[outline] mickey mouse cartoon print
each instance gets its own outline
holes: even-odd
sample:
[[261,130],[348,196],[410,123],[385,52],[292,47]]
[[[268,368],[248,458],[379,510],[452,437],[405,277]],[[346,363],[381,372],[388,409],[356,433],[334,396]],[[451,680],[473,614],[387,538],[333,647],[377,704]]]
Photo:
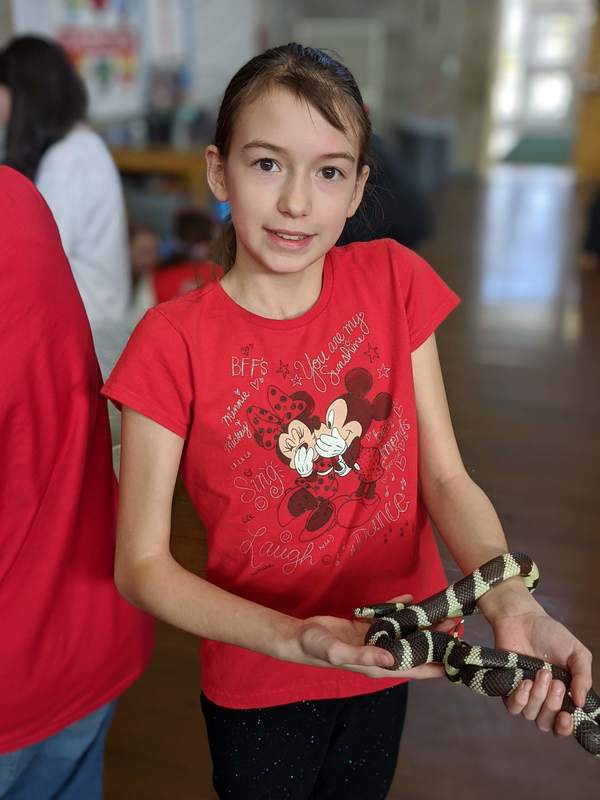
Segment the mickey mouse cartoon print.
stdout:
[[[372,375],[365,369],[356,367],[345,376],[346,393],[332,402],[325,412],[325,423],[314,413],[314,399],[305,391],[290,395],[276,386],[269,386],[267,395],[270,411],[259,406],[249,406],[247,413],[256,443],[265,449],[274,449],[279,459],[296,474],[294,486],[288,488],[280,504],[278,516],[281,525],[286,526],[294,520],[300,520],[299,540],[306,541],[319,537],[337,523],[345,527],[362,524],[372,515],[377,500],[376,483],[383,475],[378,448],[362,447],[361,439],[373,422],[386,419],[392,411],[392,396],[382,391],[371,401],[367,396],[373,385]],[[346,485],[354,476],[359,484],[353,488]],[[341,480],[347,492],[340,494]]]
[[343,528],[365,523],[371,516],[378,499],[375,486],[384,474],[379,448],[362,446],[362,437],[367,433],[373,422],[386,420],[392,411],[393,403],[392,396],[387,392],[379,392],[372,401],[367,396],[373,386],[373,378],[367,369],[356,368],[349,371],[345,377],[346,393],[332,402],[326,412],[327,427],[316,437],[315,449],[322,456],[336,457],[338,461],[338,475],[343,476],[353,473],[358,479],[358,485],[350,495],[337,500],[337,521]]

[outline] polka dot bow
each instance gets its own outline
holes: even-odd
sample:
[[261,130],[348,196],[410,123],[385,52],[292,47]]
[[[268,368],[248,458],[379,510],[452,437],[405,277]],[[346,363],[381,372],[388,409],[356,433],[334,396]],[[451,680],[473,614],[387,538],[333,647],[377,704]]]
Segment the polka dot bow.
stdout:
[[266,449],[274,449],[280,434],[286,432],[290,421],[300,416],[306,408],[306,402],[294,399],[272,384],[268,389],[268,400],[271,411],[255,405],[250,406],[247,410],[249,421],[254,433],[254,437],[260,446]]

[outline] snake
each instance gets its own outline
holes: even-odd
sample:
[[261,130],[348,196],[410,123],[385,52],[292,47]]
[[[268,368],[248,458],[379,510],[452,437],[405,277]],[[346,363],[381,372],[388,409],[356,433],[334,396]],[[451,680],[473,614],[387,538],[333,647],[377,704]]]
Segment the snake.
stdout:
[[[576,707],[569,693],[571,675],[566,669],[536,657],[467,643],[457,634],[464,617],[478,613],[477,601],[495,586],[513,577],[520,576],[531,593],[539,583],[539,568],[527,554],[512,552],[495,557],[445,589],[416,604],[387,603],[355,608],[355,617],[374,620],[365,637],[365,644],[378,646],[390,652],[394,658],[393,670],[408,670],[425,663],[441,663],[448,679],[454,683],[465,685],[477,694],[488,696],[509,696],[524,679],[534,679],[537,672],[543,669],[565,684],[566,689],[561,709],[570,714],[573,722],[573,734],[578,743],[592,755],[600,757],[600,696],[591,688],[582,707]],[[432,626],[448,618],[460,618],[452,633],[428,630]]]

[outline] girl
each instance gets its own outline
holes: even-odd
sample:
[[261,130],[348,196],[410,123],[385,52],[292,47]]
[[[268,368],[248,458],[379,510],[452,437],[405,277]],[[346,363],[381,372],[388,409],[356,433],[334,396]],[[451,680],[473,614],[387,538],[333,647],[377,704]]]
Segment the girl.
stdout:
[[[100,137],[86,124],[87,94],[84,84],[63,49],[55,42],[32,36],[23,36],[12,40],[0,53],[0,125],[6,127],[5,163],[34,181],[50,208],[60,231],[61,240],[85,307],[97,345],[99,337],[103,337],[99,350],[103,353],[111,345],[119,326],[124,326],[130,291],[130,276],[125,209],[119,176],[108,150]],[[120,338],[121,346],[130,329],[126,327]],[[112,368],[116,356],[105,358]],[[109,371],[102,362],[103,370]]]
[[[232,223],[224,248],[226,275],[218,282],[146,313],[103,391],[123,408],[123,444],[116,582],[126,597],[151,613],[201,637],[202,701],[214,765],[214,783],[220,797],[384,798],[393,776],[403,719],[407,680],[439,677],[442,668],[428,664],[401,674],[390,672],[391,656],[379,648],[362,646],[366,624],[349,618],[355,606],[406,593],[420,599],[447,585],[427,514],[433,517],[452,555],[465,573],[508,548],[492,504],[465,472],[451,428],[433,332],[459,301],[426,263],[411,251],[388,240],[334,247],[347,218],[357,211],[367,181],[370,126],[359,90],[347,69],[320,51],[292,44],[263,52],[240,69],[227,88],[219,114],[215,140],[206,152],[209,185],[218,200],[230,202]],[[481,599],[479,606],[493,627],[498,647],[543,655],[572,669],[574,699],[580,704],[591,683],[590,654],[565,628],[551,619],[514,579]],[[170,507],[178,469],[207,527],[209,552],[206,581],[186,572],[169,554]],[[564,688],[541,674],[507,699],[507,708],[565,736],[570,733],[570,716],[558,713]]]

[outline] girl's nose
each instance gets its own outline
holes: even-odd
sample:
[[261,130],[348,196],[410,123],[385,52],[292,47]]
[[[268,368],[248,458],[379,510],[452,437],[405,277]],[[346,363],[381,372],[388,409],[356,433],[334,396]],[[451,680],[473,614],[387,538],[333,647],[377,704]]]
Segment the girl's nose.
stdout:
[[310,191],[307,181],[300,175],[290,176],[283,186],[278,202],[278,209],[281,213],[294,218],[305,216],[309,213],[311,208]]

